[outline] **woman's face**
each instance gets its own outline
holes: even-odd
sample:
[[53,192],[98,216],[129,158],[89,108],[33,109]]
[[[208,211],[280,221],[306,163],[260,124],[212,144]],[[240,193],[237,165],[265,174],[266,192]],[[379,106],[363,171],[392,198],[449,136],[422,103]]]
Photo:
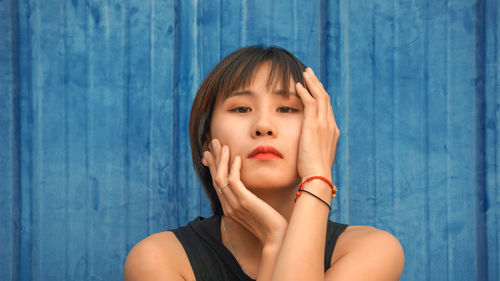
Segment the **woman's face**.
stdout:
[[[264,63],[255,71],[252,83],[248,87],[238,90],[223,101],[218,101],[215,106],[211,122],[211,136],[230,148],[230,167],[236,155],[240,155],[242,162],[240,174],[241,180],[248,189],[289,187],[297,185],[299,178],[297,170],[297,163],[298,149],[304,115],[302,102],[295,92],[295,83],[291,78],[289,89],[283,89],[277,86],[275,90],[266,87],[269,73],[269,64]],[[252,152],[259,147],[265,147],[261,152],[252,156]],[[278,151],[277,155],[265,149],[271,147]],[[287,91],[286,95],[278,94],[283,91]]]

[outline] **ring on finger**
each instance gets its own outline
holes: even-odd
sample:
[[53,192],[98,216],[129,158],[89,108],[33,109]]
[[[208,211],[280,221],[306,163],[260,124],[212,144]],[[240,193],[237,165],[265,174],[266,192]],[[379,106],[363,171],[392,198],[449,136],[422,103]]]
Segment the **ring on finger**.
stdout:
[[226,188],[228,186],[228,182],[227,182],[220,188],[219,189],[221,193],[225,187]]

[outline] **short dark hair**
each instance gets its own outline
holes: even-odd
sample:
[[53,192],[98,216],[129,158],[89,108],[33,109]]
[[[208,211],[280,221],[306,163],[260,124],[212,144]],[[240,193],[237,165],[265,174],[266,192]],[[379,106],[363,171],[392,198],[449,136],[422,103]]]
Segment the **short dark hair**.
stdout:
[[206,77],[200,87],[193,102],[189,124],[190,141],[193,165],[210,202],[212,212],[216,215],[222,215],[223,211],[214,188],[209,168],[202,164],[203,151],[207,149],[207,145],[210,140],[210,125],[214,108],[217,101],[223,100],[235,91],[251,84],[255,70],[264,63],[270,63],[270,70],[267,85],[274,89],[279,83],[284,89],[288,88],[291,78],[305,86],[302,75],[306,68],[303,63],[287,50],[274,46],[266,48],[259,46],[251,46],[239,49],[228,55],[215,66]]

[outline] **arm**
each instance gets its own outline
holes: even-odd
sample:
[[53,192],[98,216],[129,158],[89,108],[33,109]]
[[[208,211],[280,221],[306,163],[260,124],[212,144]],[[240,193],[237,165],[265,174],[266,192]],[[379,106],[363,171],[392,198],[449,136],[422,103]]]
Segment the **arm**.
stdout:
[[180,281],[184,280],[183,275],[186,270],[190,270],[190,266],[189,261],[179,242],[173,233],[169,232],[165,232],[152,235],[137,244],[129,253],[125,262],[123,275],[125,281],[152,281],[167,280]]
[[[274,271],[272,280],[324,280],[324,259],[325,239],[329,210],[321,201],[307,193],[303,193],[297,201],[289,222],[288,229]],[[331,171],[334,160],[338,140],[340,133],[335,121],[332,108],[330,104],[330,97],[309,67],[303,75],[309,91],[304,88],[300,83],[296,83],[296,91],[304,106],[304,119],[299,147],[298,166],[298,172],[302,179],[312,176],[322,176],[331,180]],[[329,185],[321,180],[314,180],[304,185],[304,189],[309,191],[319,197],[326,202],[330,202],[332,191]]]
[[350,232],[348,236],[343,236],[344,242],[349,247],[349,251],[335,262],[326,273],[326,280],[336,280],[340,281],[347,280],[351,281],[372,280],[399,280],[404,266],[404,256],[403,249],[397,239],[389,233],[372,227],[357,227],[358,229]]
[[[317,199],[304,192],[297,202],[288,226],[288,230],[284,239],[274,271],[271,280],[324,280],[324,256],[326,232],[329,209]],[[326,183],[319,181],[313,181],[308,184],[306,189],[310,191],[324,199],[331,197],[331,192],[330,188]]]
[[[272,273],[272,280],[350,280],[399,280],[404,264],[404,256],[402,248],[398,240],[389,233],[370,227],[356,227],[356,230],[344,234],[343,243],[347,243],[347,253],[335,262],[325,275],[323,266],[326,230],[329,210],[321,201],[304,193],[297,202],[289,222],[287,231],[278,254],[273,256],[277,261]],[[330,172],[334,160],[339,132],[333,115],[329,97],[322,85],[310,69],[304,74],[310,93],[297,83],[296,89],[305,107],[305,117],[299,152],[299,173],[303,178],[313,175],[320,175],[330,178]],[[305,189],[320,197],[326,202],[330,201],[331,191],[329,185],[321,181],[313,181],[305,185]],[[315,150],[310,148],[320,148]]]

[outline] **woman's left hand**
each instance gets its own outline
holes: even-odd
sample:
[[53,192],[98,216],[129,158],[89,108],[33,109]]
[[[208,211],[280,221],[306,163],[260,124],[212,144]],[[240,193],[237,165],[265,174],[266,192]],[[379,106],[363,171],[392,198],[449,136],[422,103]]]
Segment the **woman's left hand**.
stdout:
[[303,75],[309,91],[298,82],[295,87],[297,92],[304,106],[304,119],[299,146],[298,159],[298,172],[301,179],[312,176],[323,176],[331,180],[331,171],[335,157],[337,143],[340,133],[335,120],[332,107],[330,103],[330,97],[324,88],[322,84],[315,75],[311,68],[307,68]]

